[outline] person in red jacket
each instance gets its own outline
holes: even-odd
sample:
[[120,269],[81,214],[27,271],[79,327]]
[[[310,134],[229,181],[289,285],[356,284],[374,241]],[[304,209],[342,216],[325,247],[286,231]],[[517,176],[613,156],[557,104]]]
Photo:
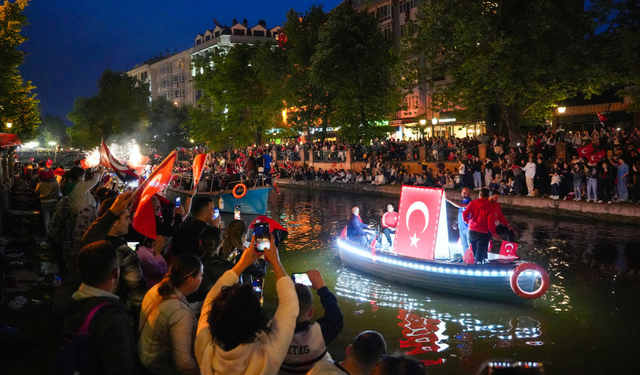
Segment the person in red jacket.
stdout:
[[389,248],[392,245],[391,234],[395,234],[398,222],[398,214],[394,210],[394,206],[391,204],[387,204],[387,212],[385,212],[382,218],[383,234],[385,235],[389,245],[388,244]]
[[500,239],[497,234],[495,224],[496,218],[495,207],[493,203],[488,200],[489,194],[489,190],[485,188],[481,188],[479,198],[469,203],[463,214],[464,221],[469,224],[469,239],[476,263],[482,264],[486,261],[489,241],[492,235],[496,239]]

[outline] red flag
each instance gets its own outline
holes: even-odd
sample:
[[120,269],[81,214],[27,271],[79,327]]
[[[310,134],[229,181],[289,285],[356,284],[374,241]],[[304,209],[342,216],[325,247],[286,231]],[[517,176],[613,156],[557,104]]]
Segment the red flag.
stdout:
[[196,155],[193,161],[193,165],[192,169],[193,177],[194,181],[193,186],[196,189],[204,169],[204,167],[207,157],[208,154],[199,154],[197,155]]
[[407,186],[402,186],[399,210],[399,217],[396,235],[394,243],[394,252],[408,256],[421,259],[434,260],[436,242],[440,217],[441,205],[443,190],[439,189]]
[[157,237],[155,216],[151,199],[152,197],[166,187],[171,178],[171,174],[176,157],[175,150],[154,170],[143,184],[139,187],[142,191],[141,197],[136,209],[132,224],[135,230],[147,237],[154,239]]
[[81,167],[84,169],[88,169],[89,167],[87,163],[87,160],[85,159],[81,159],[83,160],[80,160]]
[[518,248],[518,244],[513,242],[503,241],[502,244],[500,251],[500,256],[511,258],[515,258],[517,257],[516,253]]
[[606,155],[606,152],[603,150],[596,153],[590,154],[588,157],[589,162],[593,163],[597,163],[604,159]]
[[63,176],[65,172],[61,167],[59,167],[54,170],[53,171],[54,175],[59,176]]
[[590,143],[589,145],[582,147],[581,147],[577,149],[578,155],[580,157],[588,157],[593,151],[593,147]]
[[49,168],[53,165],[53,161],[52,160],[48,158],[46,164],[47,168]]
[[469,246],[469,247],[465,253],[463,259],[466,264],[475,264],[475,258],[473,253],[472,246]]
[[135,172],[135,170],[131,168],[127,165],[122,164],[119,160],[112,155],[110,151],[106,145],[103,140],[101,147],[100,154],[100,162],[99,164],[107,168],[113,169],[117,176],[124,182],[137,180],[138,176]]
[[7,147],[17,145],[21,145],[21,141],[18,136],[17,134],[5,133],[0,133],[0,146],[3,147]]
[[608,118],[601,113],[600,112],[596,112],[596,113],[598,117],[600,122],[603,122],[608,120]]

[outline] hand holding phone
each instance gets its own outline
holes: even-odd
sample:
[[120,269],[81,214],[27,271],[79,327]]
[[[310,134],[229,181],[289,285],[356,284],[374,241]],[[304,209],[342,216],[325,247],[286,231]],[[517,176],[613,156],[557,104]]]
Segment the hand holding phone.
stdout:
[[241,220],[241,215],[240,206],[235,206],[234,209],[234,219],[237,220]]
[[213,219],[217,219],[219,216],[219,210],[218,208],[214,208],[214,214]]
[[177,208],[181,206],[181,199],[180,197],[176,197],[175,200],[175,207]]
[[310,287],[312,286],[312,282],[309,278],[307,273],[292,273],[291,276],[294,282],[295,283],[304,285]]
[[271,246],[271,240],[269,223],[255,223],[254,227],[255,245],[255,251],[262,253]]

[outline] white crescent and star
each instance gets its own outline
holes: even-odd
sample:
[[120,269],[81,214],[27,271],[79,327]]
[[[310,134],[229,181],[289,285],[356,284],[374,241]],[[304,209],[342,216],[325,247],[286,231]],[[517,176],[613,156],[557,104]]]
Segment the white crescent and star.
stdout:
[[[417,210],[421,212],[425,218],[425,222],[424,227],[420,233],[424,233],[428,226],[429,222],[429,212],[427,207],[425,203],[421,201],[417,201],[412,203],[407,212],[406,217],[406,227],[410,232],[410,218],[412,213]],[[408,237],[411,241],[410,247],[413,246],[417,248],[418,241],[421,239],[417,237],[417,232],[414,232],[413,237]]]
[[513,251],[514,245],[512,244],[506,244],[505,247],[505,251],[506,249],[507,253],[511,253]]

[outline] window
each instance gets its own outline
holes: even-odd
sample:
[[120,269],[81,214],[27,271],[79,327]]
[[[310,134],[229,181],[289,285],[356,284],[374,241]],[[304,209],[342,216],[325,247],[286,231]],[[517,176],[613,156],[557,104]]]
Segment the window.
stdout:
[[202,90],[197,90],[196,89],[195,94],[196,101],[200,100],[202,98],[203,92]]
[[400,13],[405,13],[416,7],[417,7],[417,0],[400,0],[398,8]]
[[170,72],[170,68],[168,63],[165,63],[161,65],[160,73],[162,74],[166,74]]
[[393,15],[392,12],[391,4],[386,4],[376,9],[376,16],[380,22],[391,20]]
[[168,92],[164,92],[159,95],[162,97],[163,97],[168,100],[171,99],[170,94],[170,92],[166,91]]
[[220,35],[220,31],[216,31],[214,35],[214,37],[219,37]]
[[176,63],[176,70],[183,70],[184,68],[184,61],[183,63],[182,59],[179,59]]
[[196,41],[196,45],[200,45],[202,42],[202,40],[201,39],[197,39]]
[[142,72],[140,75],[140,80],[142,81],[146,81],[148,77],[148,72]]
[[176,98],[180,98],[185,97],[185,93],[184,89],[174,89],[173,92],[173,97]]
[[184,73],[180,73],[173,76],[173,83],[184,83],[185,81],[185,75]]
[[205,41],[209,41],[210,39],[210,35],[208,35],[205,37]]
[[403,23],[401,26],[400,24],[400,36],[402,37],[404,36],[404,32],[405,26]]
[[161,86],[162,88],[170,86],[169,85],[169,79],[165,77],[166,78],[162,78],[161,82]]
[[241,29],[234,29],[233,31],[233,35],[245,35],[245,30]]
[[264,37],[265,36],[265,32],[261,30],[254,30],[253,32],[253,36],[262,37]]
[[390,23],[382,27],[382,30],[381,30],[384,36],[388,38],[392,38],[393,36],[393,31],[392,26],[394,25]]

